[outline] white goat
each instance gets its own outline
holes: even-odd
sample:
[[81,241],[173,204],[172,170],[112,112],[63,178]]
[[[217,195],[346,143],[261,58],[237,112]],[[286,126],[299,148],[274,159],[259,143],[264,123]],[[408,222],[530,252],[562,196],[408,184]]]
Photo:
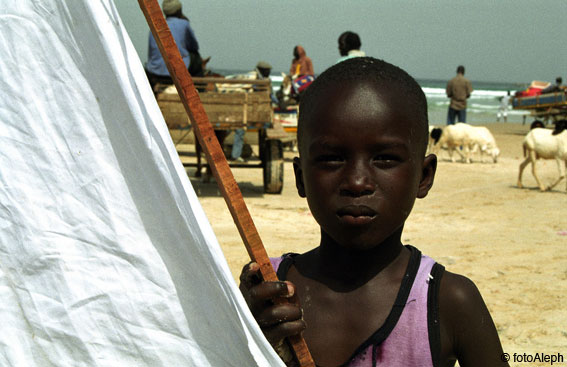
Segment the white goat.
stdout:
[[482,126],[474,126],[464,123],[458,123],[444,127],[441,136],[435,145],[437,150],[441,147],[447,147],[451,160],[456,162],[452,152],[456,151],[461,157],[464,163],[472,163],[471,155],[478,149],[480,150],[480,161],[485,153],[491,156],[495,164],[500,153],[493,136],[487,128]]
[[[565,171],[562,166],[561,162],[564,161],[567,169],[567,120],[560,120],[555,123],[555,129],[553,130],[542,128],[534,128],[527,134],[523,141],[524,155],[527,153],[527,158],[519,165],[519,173],[517,186],[522,188],[522,175],[523,171],[528,164],[532,163],[532,173],[541,191],[551,190],[554,187],[565,177]],[[558,179],[546,189],[538,177],[536,171],[536,161],[538,158],[547,159],[555,159],[558,165],[559,175]]]
[[480,151],[480,161],[483,162],[483,154],[489,155],[496,164],[500,151],[496,144],[494,137],[490,131],[486,127],[482,126],[473,126],[475,146],[473,149],[473,153],[478,148]]

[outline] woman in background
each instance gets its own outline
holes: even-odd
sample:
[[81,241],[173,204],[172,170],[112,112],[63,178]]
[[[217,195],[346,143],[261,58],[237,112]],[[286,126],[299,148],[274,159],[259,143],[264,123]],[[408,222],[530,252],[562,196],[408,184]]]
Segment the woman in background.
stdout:
[[298,44],[294,49],[293,53],[294,57],[291,64],[290,71],[290,75],[293,79],[302,76],[309,75],[314,76],[314,71],[311,59],[305,55],[306,53],[303,47]]

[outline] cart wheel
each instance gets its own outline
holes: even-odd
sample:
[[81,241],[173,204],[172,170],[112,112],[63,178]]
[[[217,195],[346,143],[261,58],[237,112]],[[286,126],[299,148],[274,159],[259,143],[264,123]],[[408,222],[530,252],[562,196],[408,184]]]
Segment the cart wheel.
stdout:
[[262,163],[266,162],[265,161],[265,156],[264,158],[265,153],[266,143],[266,133],[264,129],[259,129],[258,134],[259,155],[259,157]]
[[280,194],[283,188],[283,175],[284,171],[283,158],[283,150],[281,140],[265,140],[265,147],[263,151],[264,159],[263,161],[264,165],[263,169],[264,191],[265,193],[274,194]]

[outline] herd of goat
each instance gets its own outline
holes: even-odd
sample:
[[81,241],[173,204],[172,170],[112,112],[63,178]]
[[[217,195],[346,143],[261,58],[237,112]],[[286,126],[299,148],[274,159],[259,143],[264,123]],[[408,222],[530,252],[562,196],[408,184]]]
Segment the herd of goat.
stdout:
[[[523,147],[525,159],[520,165],[517,186],[522,188],[522,172],[531,162],[532,168],[532,173],[541,191],[551,190],[564,178],[567,170],[567,120],[560,120],[555,122],[554,129],[545,128],[543,123],[536,121],[532,124],[530,130],[523,140]],[[478,152],[481,163],[485,155],[489,157],[496,163],[500,152],[493,135],[485,126],[475,126],[464,123],[458,123],[442,127],[430,126],[430,134],[428,152],[439,154],[441,149],[446,149],[451,160],[455,162],[455,152],[460,156],[462,161],[466,163],[471,163],[474,154]],[[555,159],[558,165],[559,176],[550,186],[545,187],[537,175],[536,164],[537,159]]]

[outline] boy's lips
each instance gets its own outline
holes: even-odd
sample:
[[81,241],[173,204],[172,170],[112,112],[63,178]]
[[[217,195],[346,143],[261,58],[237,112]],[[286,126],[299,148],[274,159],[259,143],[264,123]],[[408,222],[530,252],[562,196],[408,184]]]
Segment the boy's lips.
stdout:
[[373,220],[377,213],[374,210],[367,206],[361,205],[348,205],[341,208],[337,211],[337,215],[340,221],[348,225],[363,225],[367,224]]

